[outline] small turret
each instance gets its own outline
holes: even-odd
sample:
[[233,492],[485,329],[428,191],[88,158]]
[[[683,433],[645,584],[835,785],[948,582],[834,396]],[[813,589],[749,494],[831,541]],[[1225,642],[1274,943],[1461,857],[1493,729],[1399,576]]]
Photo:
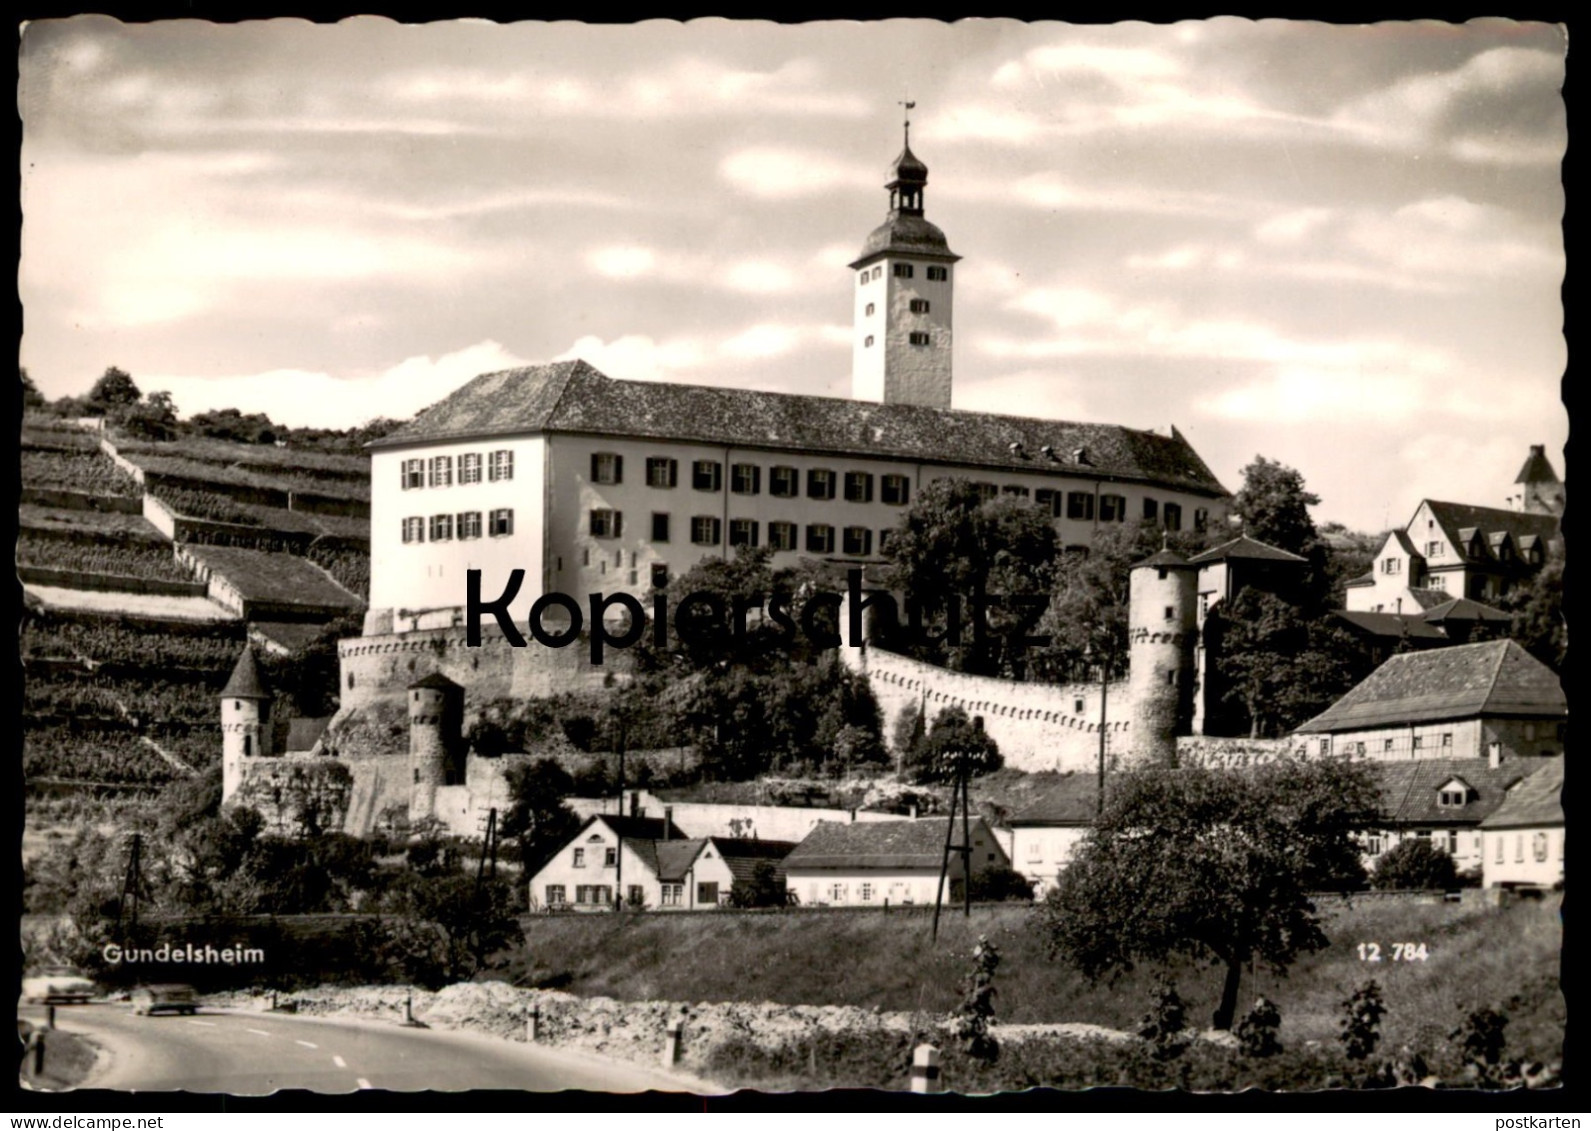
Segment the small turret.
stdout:
[[1566,500],[1566,487],[1557,475],[1545,454],[1545,445],[1531,445],[1530,452],[1515,481],[1518,492],[1509,499],[1515,509],[1532,514],[1547,514],[1562,517]]
[[1193,651],[1196,638],[1197,568],[1176,552],[1164,549],[1130,568],[1129,645],[1130,746],[1134,765],[1176,765],[1176,736],[1186,731],[1191,723]]
[[461,783],[462,727],[464,688],[439,673],[432,673],[407,687],[410,743],[409,758],[411,777],[410,820],[415,821],[434,816],[437,788]]
[[260,672],[252,648],[246,645],[220,695],[221,723],[223,743],[223,805],[230,800],[246,778],[246,767],[253,759],[271,756],[271,706],[273,697]]

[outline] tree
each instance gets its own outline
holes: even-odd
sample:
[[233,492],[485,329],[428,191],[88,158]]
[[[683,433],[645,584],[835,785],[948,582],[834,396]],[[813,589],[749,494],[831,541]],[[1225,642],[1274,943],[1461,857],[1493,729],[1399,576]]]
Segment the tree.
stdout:
[[1376,553],[1386,541],[1386,532],[1374,534],[1350,530],[1339,522],[1328,522],[1320,528],[1319,533],[1325,559],[1325,571],[1329,605],[1337,608],[1344,607],[1346,583],[1362,576],[1370,570]]
[[1324,607],[1331,588],[1326,545],[1321,539],[1307,508],[1320,503],[1320,497],[1307,490],[1301,472],[1257,454],[1254,461],[1243,469],[1243,485],[1233,500],[1233,513],[1242,518],[1244,533],[1249,537],[1305,557],[1310,565],[1299,595],[1312,610]]
[[1212,686],[1222,701],[1233,713],[1227,721],[1238,727],[1246,723],[1251,738],[1285,733],[1323,710],[1369,673],[1361,649],[1328,611],[1308,614],[1274,594],[1246,587],[1230,600],[1216,605],[1207,616],[1204,629],[1207,652],[1213,657]]
[[128,373],[114,366],[106,369],[88,393],[86,400],[91,409],[102,415],[134,405],[141,399],[142,394]]
[[158,391],[148,395],[140,402],[115,411],[110,414],[115,423],[132,437],[157,441],[168,441],[176,438],[179,428],[176,406],[169,392]]
[[764,859],[756,863],[748,880],[733,882],[730,893],[730,906],[737,908],[781,907],[787,903],[787,884],[779,877],[773,861]]
[[41,408],[45,407],[47,403],[46,399],[30,377],[26,368],[19,367],[19,371],[21,390],[21,399],[24,410]]
[[511,801],[501,823],[502,836],[518,840],[521,861],[527,876],[534,874],[579,830],[580,820],[563,799],[576,793],[574,779],[555,760],[545,757],[508,770],[507,778]]
[[[884,634],[885,642],[920,659],[979,675],[1023,675],[1027,659],[1021,637],[1038,635],[1036,620],[1012,598],[1036,599],[1041,609],[1050,592],[1060,543],[1052,520],[1032,504],[1008,496],[985,500],[973,482],[952,478],[932,481],[919,494],[894,531],[884,554],[890,562],[886,579],[890,587],[904,595],[906,603],[899,632]],[[960,643],[948,636],[953,601],[959,603]]]
[[924,744],[917,775],[920,781],[950,782],[955,780],[959,766],[964,766],[969,777],[985,775],[1001,768],[1003,761],[996,742],[958,706],[950,706],[943,709],[936,718]]
[[909,765],[914,766],[921,762],[923,744],[926,740],[926,720],[921,705],[914,701],[906,705],[898,715],[892,733],[891,745],[897,759],[897,770]]
[[1567,653],[1567,629],[1563,609],[1564,558],[1554,553],[1542,568],[1514,589],[1502,602],[1504,610],[1514,614],[1510,636],[1535,657],[1556,671],[1562,671]]
[[1049,637],[1049,643],[1033,654],[1033,671],[1042,679],[1059,682],[1094,678],[1094,670],[1103,663],[1115,679],[1126,675],[1129,652],[1127,631],[1131,567],[1165,547],[1189,557],[1206,548],[1209,537],[1202,532],[1168,533],[1149,520],[1133,524],[1104,526],[1096,531],[1087,547],[1069,547],[1057,563],[1052,594],[1038,632]]
[[1052,948],[1092,980],[1132,969],[1136,963],[1186,955],[1225,967],[1222,995],[1213,1017],[1216,1029],[1232,1028],[1244,966],[1261,962],[1281,974],[1302,954],[1328,945],[1309,892],[1327,889],[1345,890],[1363,881],[1355,832],[1373,823],[1378,798],[1375,785],[1364,766],[1342,760],[1298,761],[1287,759],[1242,770],[1153,768],[1124,774],[1107,794],[1104,812],[1045,902],[1045,924]]
[[1433,845],[1430,840],[1410,837],[1403,840],[1377,860],[1372,879],[1375,888],[1387,890],[1452,890],[1458,886],[1456,865],[1451,855]]
[[1318,542],[1318,533],[1307,508],[1320,504],[1320,498],[1306,489],[1302,475],[1297,470],[1257,454],[1255,460],[1242,469],[1243,485],[1233,499],[1232,511],[1242,519],[1245,535],[1307,558]]
[[997,868],[993,867],[974,872],[969,883],[971,900],[976,902],[1022,901],[1032,902],[1034,898],[1033,882],[1016,870],[1007,866]]

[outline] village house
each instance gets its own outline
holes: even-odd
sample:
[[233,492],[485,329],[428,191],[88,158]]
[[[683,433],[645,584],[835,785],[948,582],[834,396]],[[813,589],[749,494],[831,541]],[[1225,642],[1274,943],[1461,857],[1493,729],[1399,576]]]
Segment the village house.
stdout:
[[1412,611],[1398,613],[1334,610],[1338,623],[1364,646],[1372,662],[1379,665],[1400,650],[1421,649],[1468,643],[1487,632],[1507,633],[1512,621],[1511,614],[1467,598],[1448,598],[1438,590],[1414,590],[1410,593],[1416,600]]
[[1561,799],[1564,766],[1562,757],[1554,759],[1511,792],[1504,802],[1481,823],[1485,887],[1552,887],[1564,882],[1565,820]]
[[686,838],[667,812],[662,819],[602,814],[590,817],[570,841],[530,880],[531,907],[542,910],[611,911],[620,890],[627,906],[637,910],[700,910],[729,906],[735,886],[752,883],[758,863],[769,861],[776,883],[783,883],[782,859],[796,846],[791,842],[720,837]]
[[[784,860],[788,888],[803,906],[876,907],[934,903],[938,889],[946,839],[946,822],[939,820],[899,821],[865,823],[820,823]],[[1009,856],[983,818],[970,820],[970,870],[973,875],[1010,867]],[[948,872],[941,898],[951,902],[964,898],[960,820],[955,822]]]
[[1306,740],[1309,752],[1384,760],[1479,759],[1497,762],[1562,754],[1566,732],[1567,702],[1557,674],[1510,639],[1394,655],[1325,711],[1298,727],[1294,735]]
[[1424,499],[1404,528],[1391,531],[1376,554],[1369,572],[1347,583],[1344,602],[1349,611],[1414,615],[1457,597],[1495,604],[1537,571],[1560,549],[1559,514],[1478,506]]
[[1481,758],[1437,759],[1402,762],[1378,762],[1371,766],[1380,791],[1380,822],[1378,828],[1361,835],[1364,865],[1371,870],[1380,857],[1406,839],[1424,840],[1451,856],[1459,873],[1480,873],[1484,854],[1482,824],[1505,804],[1514,791],[1560,759],[1521,758],[1504,761]]
[[1299,586],[1307,571],[1308,559],[1243,534],[1189,558],[1189,563],[1198,567],[1199,620],[1201,625],[1210,609],[1222,601],[1232,599],[1245,587],[1282,595],[1289,594]]
[[1006,821],[1007,845],[1012,867],[1033,883],[1035,898],[1041,898],[1056,886],[1060,874],[1069,863],[1076,848],[1093,826],[1098,808],[1098,780],[1095,774],[1071,773],[1062,776],[1046,790],[1041,798],[1014,814]]

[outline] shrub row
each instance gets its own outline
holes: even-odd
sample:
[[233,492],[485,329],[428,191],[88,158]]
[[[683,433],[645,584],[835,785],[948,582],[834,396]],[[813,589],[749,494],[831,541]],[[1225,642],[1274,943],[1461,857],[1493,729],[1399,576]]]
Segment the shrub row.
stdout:
[[346,548],[331,548],[312,544],[306,556],[312,561],[326,570],[339,584],[364,600],[369,600],[370,558],[368,553]]
[[140,627],[132,623],[106,620],[80,620],[32,613],[23,619],[20,644],[23,657],[87,657],[98,662],[152,672],[170,668],[227,671],[236,660],[243,640],[240,627],[229,625],[192,632],[173,632],[165,626]]
[[16,552],[17,564],[52,569],[127,576],[156,580],[192,581],[190,574],[175,561],[168,546],[152,542],[92,543],[37,535],[25,529],[19,535]]
[[56,488],[91,494],[133,496],[140,494],[141,489],[135,480],[119,468],[106,456],[97,452],[70,452],[23,449],[21,453],[21,482],[27,487]]
[[79,730],[68,726],[24,726],[23,768],[26,779],[52,778],[113,783],[159,783],[179,776],[176,770],[136,736],[128,732]]

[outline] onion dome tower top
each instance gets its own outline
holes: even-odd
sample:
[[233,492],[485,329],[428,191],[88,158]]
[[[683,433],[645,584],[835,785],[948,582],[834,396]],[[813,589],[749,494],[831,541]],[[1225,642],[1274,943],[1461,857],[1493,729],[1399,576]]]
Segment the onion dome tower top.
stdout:
[[[850,265],[854,269],[880,256],[898,254],[930,257],[949,264],[962,258],[950,251],[945,235],[938,227],[924,219],[924,199],[929,169],[912,151],[909,142],[910,118],[903,122],[903,149],[889,167],[885,187],[890,195],[890,208],[887,220],[869,235],[858,259]],[[908,111],[915,103],[903,103]]]

